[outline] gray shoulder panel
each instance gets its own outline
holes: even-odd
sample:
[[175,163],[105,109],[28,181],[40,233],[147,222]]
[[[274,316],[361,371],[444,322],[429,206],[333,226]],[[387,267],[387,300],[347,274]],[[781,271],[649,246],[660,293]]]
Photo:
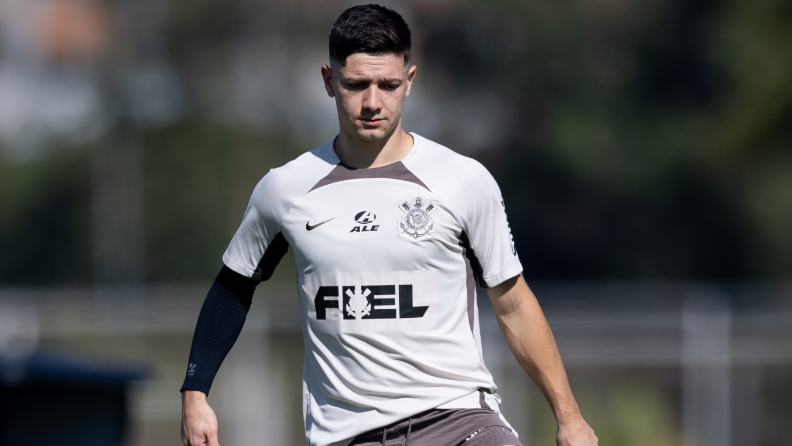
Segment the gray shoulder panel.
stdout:
[[381,178],[392,179],[411,182],[429,190],[427,186],[400,161],[389,165],[376,168],[364,169],[358,169],[339,163],[331,172],[312,187],[309,192],[327,185],[343,181],[359,179],[368,179]]

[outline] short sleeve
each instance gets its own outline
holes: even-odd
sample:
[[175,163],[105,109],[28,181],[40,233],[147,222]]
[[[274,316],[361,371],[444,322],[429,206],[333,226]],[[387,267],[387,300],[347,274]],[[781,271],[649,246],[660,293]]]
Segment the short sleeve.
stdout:
[[282,234],[281,229],[278,195],[273,182],[273,172],[269,171],[254,189],[240,225],[223,256],[223,262],[227,267],[244,276],[260,281],[269,279],[278,263],[288,250],[288,244]]
[[479,277],[481,286],[488,288],[496,286],[522,272],[522,267],[517,254],[500,190],[492,175],[482,166],[477,163],[465,188],[465,195],[462,201],[465,205],[460,219],[464,234],[463,238],[469,243],[469,248],[478,263],[476,273]]

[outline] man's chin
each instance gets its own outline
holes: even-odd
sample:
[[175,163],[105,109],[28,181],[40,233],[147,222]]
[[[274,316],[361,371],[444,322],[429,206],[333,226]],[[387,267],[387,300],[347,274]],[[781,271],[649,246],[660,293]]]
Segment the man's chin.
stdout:
[[383,140],[388,134],[387,129],[377,128],[372,129],[357,129],[356,135],[360,140],[368,142],[375,142]]

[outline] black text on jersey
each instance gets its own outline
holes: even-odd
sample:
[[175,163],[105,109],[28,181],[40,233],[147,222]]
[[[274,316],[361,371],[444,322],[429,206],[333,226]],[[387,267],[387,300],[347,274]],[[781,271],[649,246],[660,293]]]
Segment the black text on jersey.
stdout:
[[[422,318],[430,306],[413,306],[413,285],[398,285],[398,310],[396,307],[396,285],[375,285],[373,286],[320,286],[314,299],[317,320],[326,320],[328,309],[342,310],[343,320],[359,319],[393,319]],[[338,298],[340,294],[342,298],[340,305]]]
[[367,211],[361,211],[355,215],[354,219],[359,225],[354,226],[350,231],[359,233],[366,232],[375,232],[379,229],[379,225],[370,225],[376,220],[376,216],[373,212]]

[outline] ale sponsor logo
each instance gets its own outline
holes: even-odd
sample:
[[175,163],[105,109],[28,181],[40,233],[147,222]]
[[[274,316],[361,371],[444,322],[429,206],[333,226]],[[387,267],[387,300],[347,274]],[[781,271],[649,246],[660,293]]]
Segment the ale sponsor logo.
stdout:
[[361,211],[356,214],[354,218],[357,224],[349,231],[352,233],[375,232],[379,229],[379,225],[373,224],[376,219],[376,215],[372,212],[368,211]]

